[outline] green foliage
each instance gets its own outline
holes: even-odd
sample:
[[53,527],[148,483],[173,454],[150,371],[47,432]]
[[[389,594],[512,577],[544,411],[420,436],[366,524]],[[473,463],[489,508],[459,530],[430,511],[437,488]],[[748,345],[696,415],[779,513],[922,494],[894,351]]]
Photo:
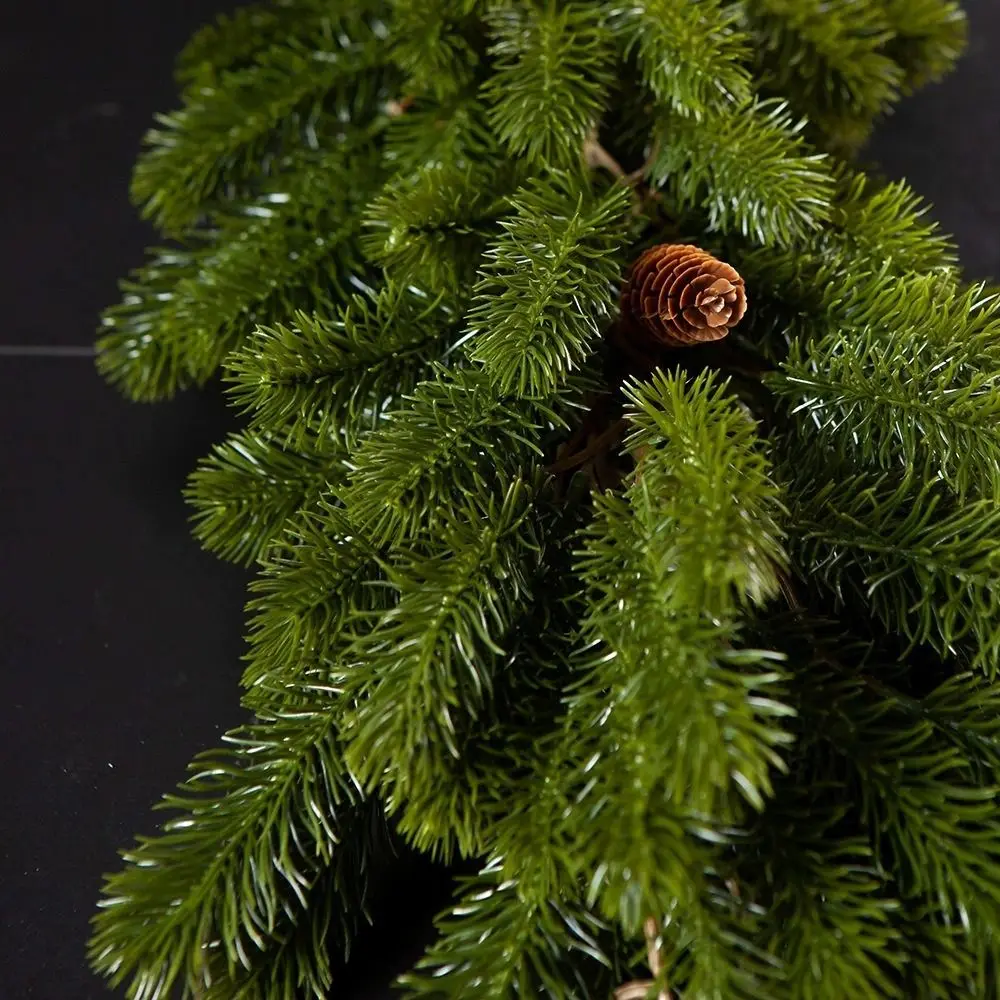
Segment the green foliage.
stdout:
[[760,840],[761,871],[747,871],[769,914],[766,950],[786,964],[781,995],[809,1000],[834,1000],[847,996],[876,1000],[907,996],[899,988],[897,973],[906,959],[893,921],[900,904],[885,892],[887,879],[865,837],[847,832],[842,809],[829,808],[817,815],[816,804],[798,790],[764,814],[752,837]]
[[406,90],[409,96],[429,95],[439,99],[448,99],[468,84],[479,62],[476,26],[472,16],[479,5],[479,0],[426,0],[420,4],[407,0],[397,0],[392,6],[395,28],[392,46],[393,59],[406,75]]
[[[902,69],[883,51],[894,36],[882,5],[864,0],[742,0],[741,4],[758,52],[758,68],[764,88],[793,97],[797,108],[818,125],[836,130],[844,128],[843,118],[850,118],[860,125],[862,139],[874,116],[886,110],[897,98],[902,81]],[[849,137],[856,138],[856,132],[848,128]]]
[[899,929],[907,948],[907,965],[901,978],[905,996],[925,1000],[944,1000],[956,996],[988,996],[996,990],[991,979],[988,960],[981,942],[970,942],[962,926],[941,921],[928,906],[911,902],[899,923]]
[[501,223],[504,233],[486,252],[487,260],[475,289],[475,299],[469,315],[469,354],[482,365],[498,392],[543,398],[555,392],[566,376],[587,358],[611,316],[620,269],[615,253],[624,236],[624,220],[630,204],[627,189],[619,185],[600,199],[585,191],[569,175],[533,183],[512,197],[513,216]]
[[274,936],[274,944],[251,960],[251,969],[238,969],[232,977],[221,971],[214,978],[211,986],[202,988],[197,995],[203,1000],[298,1000],[303,996],[320,998],[328,995],[334,979],[334,960],[330,945],[337,940],[336,931],[345,887],[343,878],[355,877],[348,866],[365,865],[368,859],[358,854],[326,869],[306,894],[306,904],[296,923],[289,923],[281,933]]
[[983,286],[963,288],[958,285],[954,246],[926,216],[926,208],[904,183],[875,186],[862,175],[847,173],[840,178],[840,188],[832,207],[832,224],[813,235],[802,247],[752,249],[741,256],[741,274],[758,295],[756,314],[763,314],[766,323],[759,325],[759,315],[748,316],[757,344],[779,361],[785,357],[791,342],[813,340],[825,333],[856,336],[855,331],[881,332],[883,340],[905,343],[918,328],[942,347],[964,341],[977,343],[981,362],[989,356],[989,335],[997,301]]
[[620,5],[611,0],[608,15],[616,35],[628,56],[634,55],[645,85],[659,104],[677,113],[698,118],[707,113],[724,113],[730,105],[744,105],[751,96],[750,74],[746,64],[751,54],[749,39],[741,29],[739,9],[717,0],[641,0]]
[[487,108],[477,96],[463,93],[439,103],[432,100],[417,101],[406,113],[395,116],[385,134],[386,159],[402,174],[426,167],[448,164],[481,164],[499,156],[499,143],[487,124]]
[[[926,207],[903,182],[878,187],[861,174],[845,174],[832,206],[831,224],[810,237],[803,247],[754,249],[741,256],[741,272],[750,286],[778,301],[796,335],[815,337],[817,324],[841,331],[867,323],[891,336],[908,337],[908,323],[915,322],[954,332],[970,321],[970,312],[989,312],[989,301],[981,289],[976,299],[956,299],[956,257],[953,245],[926,216]],[[906,277],[909,286],[903,292],[899,279]]]
[[401,399],[402,407],[386,414],[382,426],[365,439],[353,459],[353,472],[342,495],[359,530],[377,543],[400,541],[432,528],[452,508],[452,491],[459,482],[463,496],[488,494],[492,484],[509,480],[544,456],[540,441],[547,431],[566,426],[559,410],[545,401],[524,402],[499,395],[481,371],[456,369],[421,383],[412,395]]
[[215,447],[190,478],[186,497],[194,509],[193,532],[207,549],[235,562],[249,564],[257,560],[294,514],[313,507],[323,494],[329,492],[344,480],[346,473],[344,449],[328,438],[300,439],[298,450],[294,451],[267,432],[242,431],[234,434]]
[[365,220],[368,231],[364,244],[367,256],[384,267],[389,278],[401,284],[415,281],[434,293],[454,293],[472,278],[486,238],[506,209],[506,196],[516,187],[516,174],[510,168],[472,166],[460,162],[456,164],[429,163],[416,174],[390,186],[368,207]]
[[386,598],[378,552],[353,533],[343,508],[322,498],[312,511],[297,515],[261,559],[261,574],[251,585],[249,646],[243,678],[245,704],[257,712],[301,700],[303,680],[329,683],[335,659],[371,624],[371,616],[385,608]]
[[[686,387],[682,376],[658,376],[631,389],[632,452],[642,456],[624,498],[608,494],[599,500],[594,522],[586,532],[579,573],[591,592],[583,631],[594,651],[580,663],[581,677],[571,688],[560,747],[552,748],[556,771],[543,770],[545,788],[562,783],[563,797],[530,790],[561,830],[569,862],[589,884],[589,900],[633,935],[649,913],[673,911],[681,915],[672,938],[671,968],[694,995],[763,996],[774,966],[750,946],[747,918],[718,881],[716,845],[726,841],[724,828],[742,814],[741,798],[758,809],[771,790],[770,771],[783,768],[780,750],[790,742],[780,723],[790,710],[780,701],[780,656],[739,646],[735,620],[741,605],[773,595],[783,557],[777,519],[781,517],[780,493],[771,481],[752,422],[720,384],[705,377]],[[687,933],[698,939],[697,948],[689,952]],[[758,524],[743,511],[752,509],[761,516]],[[560,803],[574,804],[568,816]]]
[[177,79],[193,89],[216,87],[227,72],[246,68],[264,50],[288,35],[301,39],[318,34],[318,23],[327,6],[323,0],[274,0],[268,5],[256,5],[239,8],[232,13],[219,15],[215,21],[197,30],[177,58]]
[[[802,422],[801,434],[862,467],[943,478],[961,498],[993,498],[1000,495],[1000,396],[995,392],[996,374],[975,369],[976,342],[959,340],[947,351],[931,339],[887,340],[884,330],[867,327],[848,340],[838,331],[804,347],[794,343],[780,374],[767,380],[770,388],[789,405],[795,420]],[[859,426],[868,429],[863,437],[857,433]]]
[[[361,638],[352,652],[366,663],[365,671],[348,679],[348,693],[357,704],[344,722],[347,764],[366,787],[379,787],[390,814],[406,803],[412,790],[434,780],[441,756],[459,756],[457,732],[465,719],[477,719],[493,696],[494,678],[521,603],[530,599],[533,579],[543,554],[532,499],[537,490],[516,479],[501,499],[450,512],[436,530],[429,554],[405,555],[386,569],[387,581],[397,598],[370,633]],[[467,852],[476,847],[460,836],[460,847]]]
[[808,698],[818,734],[843,757],[860,786],[860,807],[882,866],[892,872],[904,896],[923,898],[938,911],[942,919],[966,925],[973,919],[978,930],[995,933],[1000,915],[1000,830],[994,810],[997,785],[972,781],[968,760],[958,747],[942,738],[930,720],[909,721],[895,706],[894,699],[848,671],[845,675],[812,675]]
[[823,156],[808,152],[801,137],[801,123],[795,123],[782,101],[764,101],[699,119],[663,113],[658,121],[650,175],[653,182],[662,187],[679,210],[697,209],[706,215],[710,230],[737,231],[760,244],[786,246],[800,240],[827,219],[834,184]]
[[[903,636],[914,644],[929,643],[943,656],[959,654],[992,677],[997,671],[1000,648],[1000,605],[995,584],[1000,548],[1000,512],[994,500],[956,502],[938,482],[921,482],[911,475],[897,481],[890,476],[843,475],[829,480],[814,466],[801,469],[793,514],[794,534],[798,540],[797,562],[804,574],[826,587],[839,598],[865,604],[890,633]],[[801,481],[809,474],[813,483]]]
[[206,85],[188,90],[182,110],[158,116],[159,127],[146,134],[145,151],[135,171],[131,193],[147,217],[166,230],[178,234],[194,224],[228,184],[240,188],[258,173],[260,159],[301,143],[324,104],[338,106],[356,122],[371,114],[384,85],[379,69],[386,59],[377,24],[362,15],[317,23],[315,36],[304,42],[287,37],[282,45],[264,48],[247,68],[225,72],[214,87]]
[[[574,852],[591,880],[591,893],[632,932],[648,913],[668,909],[672,898],[695,911],[704,907],[703,871],[710,867],[688,827],[733,821],[741,811],[735,792],[759,809],[770,792],[770,771],[783,766],[778,750],[789,741],[779,722],[789,711],[780,701],[780,656],[738,647],[733,615],[744,600],[762,597],[776,587],[775,562],[783,559],[773,519],[780,512],[749,422],[710,380],[695,387],[687,399],[681,382],[663,378],[635,394],[637,431],[633,447],[647,449],[626,498],[603,497],[587,535],[579,573],[592,592],[584,632],[599,651],[570,698],[566,726],[572,754],[583,772],[574,779],[586,785],[579,795],[589,814],[587,828],[574,834]],[[697,448],[713,442],[738,463],[723,485],[712,478],[727,469]],[[726,488],[741,480],[741,466],[752,471],[743,501],[725,496]],[[758,506],[764,514],[763,525],[741,524],[743,502]],[[662,436],[667,424],[681,433]],[[733,557],[738,550],[745,556],[742,567]]]
[[[1000,296],[992,286],[962,284],[954,247],[905,183],[877,183],[842,159],[901,94],[948,69],[961,47],[965,23],[951,0],[682,0],[279,0],[221,18],[194,38],[178,62],[183,104],[151,133],[133,188],[147,215],[175,236],[123,285],[123,301],[106,312],[97,364],[132,399],[159,399],[225,371],[231,401],[248,422],[199,465],[188,486],[196,536],[219,555],[253,564],[242,702],[255,718],[193,764],[191,777],[162,804],[173,816],[109,877],[89,952],[94,967],[135,999],[294,1000],[331,996],[336,951],[347,948],[386,831],[440,860],[470,859],[480,870],[439,923],[440,939],[403,985],[412,998],[606,998],[618,987],[698,1000],[986,1000],[1000,985],[1000,560],[995,383],[1000,366]],[[658,347],[618,312],[622,277],[643,248],[667,242],[702,245],[744,277],[750,311],[727,340],[688,349]]]
[[630,451],[640,456],[639,470],[626,496],[643,529],[669,540],[669,548],[656,556],[664,560],[655,574],[665,585],[661,600],[679,600],[685,607],[718,615],[744,599],[760,604],[777,593],[779,573],[786,567],[780,523],[783,518],[781,495],[770,474],[754,422],[727,391],[729,387],[710,376],[701,376],[689,384],[678,374],[668,376],[657,372],[648,383],[632,385],[625,393],[632,406],[628,416],[635,429],[629,440]]
[[[551,1000],[605,997],[612,983],[608,972],[613,968],[613,958],[605,953],[604,928],[577,900],[528,901],[519,895],[517,883],[503,878],[495,867],[488,867],[476,878],[467,880],[454,910],[438,919],[439,941],[420,962],[415,971],[401,979],[407,997],[440,1000],[467,998],[472,992],[501,1000],[542,996]],[[582,959],[579,967],[572,959]]]
[[199,259],[196,250],[185,248],[163,248],[150,251],[151,260],[120,283],[122,301],[106,310],[102,318],[102,328],[98,346],[98,370],[133,400],[147,400],[169,398],[179,389],[187,387],[198,379],[186,351],[186,338],[180,332],[171,337],[170,315],[176,311],[178,291],[198,285]]
[[572,0],[566,3],[520,4],[497,3],[489,10],[489,23],[494,39],[489,53],[494,57],[494,72],[482,88],[485,99],[490,103],[490,124],[513,155],[522,156],[531,164],[570,167],[580,162],[587,133],[599,123],[613,76],[611,69],[613,54],[611,38],[598,6]]
[[453,306],[439,296],[435,300],[415,289],[389,284],[375,294],[356,294],[335,319],[297,312],[293,325],[258,329],[241,350],[230,357],[226,364],[232,402],[249,415],[252,427],[278,429],[293,448],[316,438],[353,444],[367,431],[377,427],[388,401],[400,393],[411,392],[457,334],[457,316]]
[[967,41],[967,20],[963,11],[953,0],[880,0],[886,19],[896,36],[886,49],[906,72],[905,82],[908,89],[915,89],[940,78],[950,70],[961,54]]
[[127,982],[130,1000],[152,1000],[169,992],[175,984],[184,987],[188,996],[209,985],[215,954],[231,975],[253,968],[255,954],[268,948],[271,937],[296,910],[307,906],[307,893],[325,866],[336,865],[339,872],[334,913],[347,932],[359,914],[364,892],[364,864],[358,862],[368,850],[369,832],[359,791],[342,765],[328,698],[319,700],[310,711],[289,712],[227,734],[225,747],[201,754],[191,766],[192,775],[160,805],[178,814],[164,824],[158,837],[140,837],[136,847],[123,854],[127,867],[109,879],[91,943],[91,960],[116,984]]
[[233,234],[223,228],[206,246],[200,239],[193,251],[163,252],[125,288],[125,302],[107,312],[99,346],[99,368],[135,400],[167,399],[178,390],[209,380],[225,356],[259,325],[268,325],[299,309],[310,309],[344,298],[363,265],[358,247],[358,213],[367,189],[347,186],[356,170],[366,170],[368,191],[379,178],[379,162],[373,151],[362,142],[357,150],[340,149],[303,159],[296,170],[276,180],[271,191],[245,210],[248,221]]
[[977,674],[961,673],[949,678],[930,693],[916,706],[909,704],[904,706],[918,717],[927,718],[935,725],[941,735],[961,748],[972,763],[993,780],[1000,776],[1000,691]]
[[942,234],[934,222],[927,219],[928,207],[903,181],[877,186],[862,174],[846,175],[842,193],[833,206],[833,223],[836,234],[830,242],[843,245],[845,249],[869,262],[880,265],[891,258],[895,273],[902,274],[911,271],[922,273],[936,271],[946,275],[953,271],[957,262],[956,252],[951,239]]

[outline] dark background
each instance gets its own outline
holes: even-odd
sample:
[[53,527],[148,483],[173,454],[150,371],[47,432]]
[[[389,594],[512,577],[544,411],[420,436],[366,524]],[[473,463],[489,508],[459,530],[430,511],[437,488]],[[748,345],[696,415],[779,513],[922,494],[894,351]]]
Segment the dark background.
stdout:
[[[0,769],[0,999],[75,1000],[109,995],[85,968],[84,947],[102,872],[116,867],[115,850],[151,828],[149,806],[180,777],[189,758],[241,719],[238,695],[245,574],[201,552],[189,535],[180,490],[193,464],[231,424],[217,391],[186,395],[167,405],[128,405],[97,378],[89,353],[98,312],[116,298],[116,280],[139,262],[151,234],[137,219],[126,197],[131,165],[153,112],[175,105],[171,60],[193,29],[229,4],[191,0],[36,0],[0,14],[0,260],[4,284],[0,330],[0,504]],[[994,0],[966,0],[973,40],[963,63],[948,80],[907,101],[881,128],[869,151],[891,177],[905,176],[934,203],[936,217],[957,239],[970,277],[1000,279],[1000,5]],[[413,958],[426,931],[427,913],[443,901],[439,879],[424,867],[404,864],[388,886],[381,928],[365,936],[344,997],[386,996],[380,986]]]

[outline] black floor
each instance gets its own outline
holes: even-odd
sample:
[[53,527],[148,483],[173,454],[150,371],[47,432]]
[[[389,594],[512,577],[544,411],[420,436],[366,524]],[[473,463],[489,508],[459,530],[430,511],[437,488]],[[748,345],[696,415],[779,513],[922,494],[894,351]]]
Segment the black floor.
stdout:
[[[240,718],[237,697],[245,575],[202,553],[190,538],[180,491],[189,469],[231,423],[216,393],[190,394],[166,406],[129,406],[100,382],[87,355],[98,310],[116,297],[115,279],[140,261],[149,233],[135,218],[126,196],[130,165],[153,110],[172,107],[171,59],[190,31],[224,3],[189,0],[104,0],[97,4],[52,0],[15,6],[0,18],[0,79],[5,97],[0,145],[0,264],[4,290],[0,342],[0,423],[6,440],[0,486],[0,656],[0,999],[75,1000],[109,995],[85,968],[84,944],[101,873],[116,866],[115,850],[150,825],[149,805],[180,776],[188,759]],[[936,204],[936,217],[958,237],[968,273],[975,277],[1000,279],[1000,9],[994,0],[966,0],[974,31],[971,51],[954,77],[907,103],[882,129],[871,150],[891,176],[906,176]],[[358,978],[343,996],[374,997],[419,936],[433,882],[421,870],[400,882],[392,921],[367,942]]]

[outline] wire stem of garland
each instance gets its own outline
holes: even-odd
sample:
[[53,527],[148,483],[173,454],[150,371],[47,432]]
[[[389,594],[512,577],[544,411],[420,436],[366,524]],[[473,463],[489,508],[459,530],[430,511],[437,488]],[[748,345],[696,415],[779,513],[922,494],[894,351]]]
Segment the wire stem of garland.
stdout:
[[650,980],[636,980],[622,985],[615,990],[615,1000],[645,1000],[649,992],[658,982],[662,983],[661,988],[657,995],[657,1000],[672,1000],[672,995],[666,984],[662,982],[664,965],[659,936],[659,925],[654,917],[648,917],[643,926],[647,945],[647,959],[650,970],[654,978]]

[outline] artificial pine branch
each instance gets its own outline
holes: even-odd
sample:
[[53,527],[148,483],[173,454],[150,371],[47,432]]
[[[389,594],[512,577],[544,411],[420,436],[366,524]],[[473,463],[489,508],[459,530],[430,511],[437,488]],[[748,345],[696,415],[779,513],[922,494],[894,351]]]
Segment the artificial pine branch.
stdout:
[[716,0],[692,3],[681,0],[658,0],[621,4],[612,1],[608,5],[608,16],[626,56],[635,56],[645,86],[659,104],[677,113],[698,118],[710,112],[725,112],[729,106],[745,104],[751,96],[749,61],[751,55],[750,40],[741,29],[739,10]]
[[390,5],[397,28],[391,50],[394,61],[406,75],[405,89],[407,94],[432,97],[442,101],[451,98],[470,82],[479,64],[482,32],[473,16],[480,4],[477,0],[396,0]]
[[391,280],[403,284],[413,282],[419,275],[419,284],[433,293],[454,294],[471,281],[488,233],[495,230],[498,220],[509,210],[506,197],[518,187],[518,170],[508,163],[473,165],[462,159],[456,163],[444,164],[434,161],[386,189],[367,209],[365,219],[366,234],[364,244],[367,255],[383,267]]
[[[307,905],[307,894],[325,866],[337,862],[339,850],[365,853],[370,831],[363,818],[366,807],[341,759],[335,728],[336,699],[322,694],[309,711],[300,709],[227,734],[225,747],[201,754],[191,766],[192,776],[160,805],[176,813],[155,837],[139,838],[136,848],[124,855],[128,867],[107,882],[102,912],[96,920],[90,958],[115,984],[130,980],[129,995],[137,1000],[155,1000],[179,984],[188,994],[212,985],[212,964],[221,962],[229,975],[253,969],[256,952],[265,951],[287,915]],[[350,927],[362,911],[364,893],[356,856],[341,878],[339,910]]]
[[[460,480],[464,496],[481,494],[489,484],[508,482],[544,456],[543,442],[553,431],[567,426],[560,399],[522,401],[497,392],[489,378],[481,370],[460,368],[447,371],[440,368],[438,378],[421,383],[403,408],[386,415],[383,425],[365,439],[352,460],[352,473],[342,495],[355,525],[377,544],[403,541],[433,527],[452,508],[448,498],[455,482]],[[577,385],[567,385],[565,395],[580,395]]]
[[951,0],[390,0],[278,0],[216,21],[180,57],[183,107],[152,135],[134,183],[147,212],[180,238],[135,275],[105,318],[98,365],[131,398],[158,399],[226,370],[231,400],[249,422],[202,463],[189,484],[197,535],[208,548],[259,567],[251,592],[243,703],[256,719],[193,765],[193,777],[163,803],[175,816],[110,878],[90,951],[96,968],[137,998],[280,1000],[331,995],[334,952],[348,945],[387,813],[395,834],[436,859],[475,858],[481,870],[438,924],[442,937],[404,984],[413,999],[468,996],[776,1000],[992,998],[1000,981],[1000,833],[994,816],[1000,770],[1000,525],[994,403],[1000,323],[997,289],[962,283],[954,248],[906,185],[876,183],[841,158],[904,91],[945,71],[960,50],[965,25]]
[[[320,308],[347,297],[365,266],[358,245],[361,200],[379,178],[379,160],[366,135],[352,136],[344,146],[297,158],[290,169],[268,183],[268,192],[241,210],[240,225],[223,224],[207,238],[193,233],[194,251],[165,251],[125,289],[125,301],[108,312],[99,345],[99,367],[134,400],[170,398],[177,390],[208,381],[227,354],[259,325],[268,325],[301,308]],[[258,281],[261,272],[270,275],[266,282]]]
[[690,117],[663,115],[659,118],[656,145],[649,171],[653,184],[664,187],[677,212],[698,209],[708,217],[710,228],[730,232],[737,231],[759,244],[789,246],[828,219],[833,183],[823,156],[807,152],[799,134],[803,123],[794,121],[782,101],[764,101],[741,107],[734,105],[718,116],[705,115],[701,120]]
[[297,312],[292,325],[258,329],[241,349],[228,358],[226,365],[232,403],[249,416],[253,428],[278,429],[293,449],[319,439],[340,442],[345,450],[353,446],[365,432],[378,426],[389,400],[402,393],[412,392],[457,338],[460,310],[443,295],[432,297],[415,288],[392,284],[377,291],[355,294],[346,308],[330,317]]
[[935,727],[924,721],[910,721],[896,712],[893,699],[850,673],[824,675],[814,670],[802,712],[808,712],[819,738],[843,759],[860,788],[860,807],[881,864],[893,871],[902,895],[923,897],[945,921],[973,918],[982,932],[996,933],[1000,904],[996,859],[1000,848],[999,830],[993,805],[997,789],[991,784],[977,784],[960,749],[941,738]]
[[177,57],[176,75],[179,82],[192,89],[217,86],[226,72],[246,68],[260,52],[291,36],[300,39],[317,36],[317,24],[325,13],[324,0],[280,0],[266,5],[260,4],[239,8],[230,14],[221,14],[214,22],[204,26],[195,33]]
[[890,633],[902,636],[914,644],[929,643],[943,656],[953,656],[995,676],[1000,652],[1000,601],[992,583],[1000,550],[1000,511],[993,499],[960,503],[924,470],[915,470],[902,477],[844,474],[828,480],[814,468],[812,484],[798,483],[793,521],[800,548],[797,561],[806,576],[827,588],[841,602],[848,601],[868,608]]
[[301,700],[304,680],[329,679],[333,659],[357,637],[388,604],[379,551],[355,535],[341,505],[322,497],[311,512],[298,513],[261,557],[261,574],[250,586],[248,646],[242,683],[246,689],[243,703],[255,711],[270,710]]
[[391,811],[408,798],[410,787],[426,779],[427,761],[439,753],[458,755],[455,732],[464,716],[475,718],[493,694],[494,672],[521,603],[531,601],[530,585],[543,554],[532,500],[540,487],[516,479],[500,500],[449,513],[435,529],[433,542],[387,568],[387,580],[398,599],[351,652],[368,665],[365,673],[349,679],[347,691],[358,704],[345,723],[347,765],[363,785],[380,788]]
[[269,434],[245,431],[232,434],[214,449],[190,477],[186,496],[193,509],[193,533],[208,550],[237,563],[250,564],[257,561],[294,515],[312,509],[325,493],[330,493],[346,479],[345,451],[336,441],[317,436],[310,440],[301,439],[296,450]]
[[607,995],[613,982],[614,955],[608,955],[607,929],[577,899],[528,901],[518,892],[517,882],[505,878],[494,864],[463,886],[465,891],[451,914],[443,915],[437,924],[441,939],[401,983],[410,999],[443,1000],[465,998],[472,992],[499,998],[545,997],[551,1000],[596,1000]]
[[[851,830],[845,820],[846,808],[830,805],[821,813],[812,795],[797,788],[786,797],[780,794],[774,808],[766,811],[751,835],[757,857],[741,873],[745,891],[755,891],[755,901],[767,909],[770,917],[763,944],[769,954],[783,958],[787,971],[777,992],[780,997],[830,1000],[847,996],[875,1000],[904,997],[898,975],[907,960],[893,919],[901,905],[887,889],[888,875],[878,862],[867,837]],[[828,781],[828,792],[837,787]]]
[[[512,216],[502,221],[503,235],[486,250],[488,262],[482,269],[468,317],[468,352],[474,361],[480,362],[498,392],[526,397],[547,397],[557,391],[567,375],[592,355],[594,346],[612,311],[620,268],[614,254],[625,233],[625,221],[630,202],[627,187],[619,185],[599,199],[582,188],[571,176],[550,176],[543,186],[538,183],[518,191],[511,199]],[[532,302],[532,308],[525,311],[524,302]]]
[[613,54],[610,36],[598,6],[572,0],[564,4],[493,4],[487,20],[494,40],[489,52],[494,59],[494,73],[481,89],[490,106],[490,125],[512,155],[523,156],[528,163],[570,167],[578,160],[581,144],[598,119],[613,77],[610,70]]
[[968,26],[966,17],[959,5],[951,0],[881,0],[886,20],[896,36],[887,47],[887,51],[906,73],[905,84],[910,91],[940,78],[952,69],[966,45]]
[[470,89],[440,102],[428,99],[418,100],[403,114],[395,116],[385,134],[386,158],[403,174],[436,163],[483,163],[500,157],[500,151],[497,139],[488,126],[486,106],[478,95]]
[[[995,392],[995,373],[978,369],[965,341],[956,340],[953,346],[926,340],[904,346],[899,340],[886,340],[885,331],[866,327],[849,340],[838,332],[806,345],[795,342],[780,372],[768,378],[767,385],[786,403],[803,439],[847,458],[855,466],[877,470],[936,470],[960,499],[994,498],[1000,494],[1000,431],[997,426],[1000,398]],[[855,434],[858,425],[871,428],[863,438]]]
[[898,99],[904,72],[884,51],[894,36],[882,5],[864,0],[742,0],[741,7],[757,48],[757,63],[764,88],[792,96],[797,109],[836,142],[852,146],[864,139],[874,119]]
[[[265,48],[246,69],[224,73],[216,86],[202,86],[188,92],[185,108],[159,119],[160,127],[146,134],[146,148],[133,177],[132,194],[147,216],[168,233],[180,233],[197,222],[210,202],[230,184],[238,189],[259,173],[259,161],[300,143],[323,105],[347,105],[360,115],[372,113],[371,97],[379,95],[386,56],[377,31],[365,13],[358,16],[315,22],[315,35],[303,40],[284,36],[281,44]],[[372,82],[360,83],[366,75]]]

